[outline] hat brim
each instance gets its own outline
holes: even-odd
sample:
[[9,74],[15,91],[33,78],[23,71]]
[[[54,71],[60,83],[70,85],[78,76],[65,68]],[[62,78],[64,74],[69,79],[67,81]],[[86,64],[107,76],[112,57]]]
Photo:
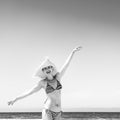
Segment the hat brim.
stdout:
[[33,76],[34,78],[38,77],[36,78],[46,78],[46,74],[42,71],[42,68],[49,66],[53,66],[54,69],[52,73],[53,76],[57,74],[57,69],[55,65],[56,64],[53,64],[48,58],[44,60],[41,64],[36,70]]

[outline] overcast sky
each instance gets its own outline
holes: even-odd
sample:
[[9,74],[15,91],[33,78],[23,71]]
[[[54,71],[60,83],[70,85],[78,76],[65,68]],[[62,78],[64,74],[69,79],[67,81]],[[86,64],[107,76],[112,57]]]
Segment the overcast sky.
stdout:
[[43,90],[29,97],[17,102],[11,107],[7,106],[7,102],[25,91],[30,89],[36,84],[39,79],[33,79],[32,76],[35,70],[38,66],[43,61],[45,56],[49,56],[51,60],[55,63],[58,69],[63,65],[66,59],[73,48],[79,45],[83,46],[83,48],[80,52],[76,53],[69,67],[61,81],[63,86],[62,93],[62,105],[63,109],[84,108],[120,108],[120,39],[120,0],[0,0],[0,74],[0,111],[40,111],[46,98],[44,90]]

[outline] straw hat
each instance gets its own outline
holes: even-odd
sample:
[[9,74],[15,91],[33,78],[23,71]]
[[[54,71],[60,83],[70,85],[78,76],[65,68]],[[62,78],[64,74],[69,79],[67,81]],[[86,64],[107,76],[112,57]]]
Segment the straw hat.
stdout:
[[50,61],[48,57],[46,58],[45,59],[36,70],[33,76],[34,78],[38,77],[39,78],[46,78],[46,75],[43,73],[42,68],[49,66],[53,66],[54,70],[52,73],[53,76],[57,74],[57,69],[55,65]]

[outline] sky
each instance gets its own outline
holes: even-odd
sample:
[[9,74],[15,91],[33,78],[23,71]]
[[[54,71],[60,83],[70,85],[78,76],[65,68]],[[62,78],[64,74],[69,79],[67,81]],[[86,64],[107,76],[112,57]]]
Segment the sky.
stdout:
[[62,93],[62,108],[65,110],[90,110],[105,109],[110,110],[114,109],[120,111],[120,73],[120,26],[120,0],[0,0],[0,74],[0,112],[23,111],[30,112],[39,111],[43,108],[43,104],[46,98],[44,90],[40,90],[39,92],[24,99],[15,103],[14,106],[8,106],[7,102],[13,99],[19,95],[30,89],[37,83],[39,79],[32,78],[36,68],[40,65],[40,63],[44,60],[45,56],[49,56],[52,62],[54,62],[59,70],[64,63],[67,58],[72,50],[77,46],[81,46],[84,48],[75,54],[66,72],[61,81],[63,86]]

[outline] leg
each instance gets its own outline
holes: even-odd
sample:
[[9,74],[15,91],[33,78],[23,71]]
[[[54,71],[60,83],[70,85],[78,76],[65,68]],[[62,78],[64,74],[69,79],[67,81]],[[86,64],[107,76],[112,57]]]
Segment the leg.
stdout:
[[48,109],[44,109],[42,113],[42,120],[61,120],[61,112],[55,112]]
[[56,115],[54,120],[61,120],[61,112],[58,112],[60,113],[56,113],[58,114]]
[[42,120],[53,120],[52,115],[49,111],[50,110],[44,109],[43,108],[42,115]]
[[52,120],[61,120],[61,112],[56,112],[49,110],[49,112],[50,112],[52,116]]

